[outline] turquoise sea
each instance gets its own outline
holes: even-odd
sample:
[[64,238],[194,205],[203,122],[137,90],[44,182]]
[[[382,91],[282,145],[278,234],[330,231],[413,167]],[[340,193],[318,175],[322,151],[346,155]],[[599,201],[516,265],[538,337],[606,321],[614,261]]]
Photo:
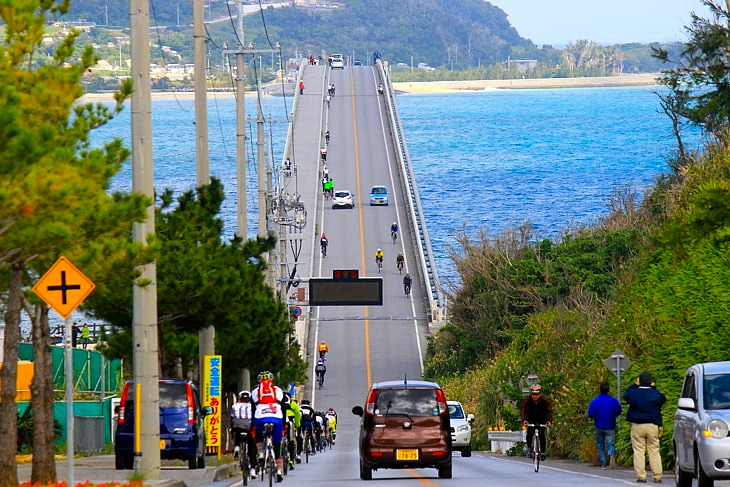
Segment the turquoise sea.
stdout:
[[[606,199],[616,187],[629,183],[640,191],[650,185],[660,173],[669,171],[666,161],[676,148],[669,118],[661,112],[654,87],[499,90],[453,94],[398,94],[398,102],[439,272],[444,282],[456,278],[446,251],[454,232],[465,226],[470,232],[484,227],[492,233],[527,222],[532,223],[538,236],[556,238],[567,228],[590,223],[606,212]],[[161,100],[153,102],[153,137],[156,188],[183,191],[195,186],[194,108],[192,100]],[[235,100],[209,95],[210,173],[224,182],[227,194],[222,214],[228,236],[235,232]],[[272,139],[271,149],[275,163],[281,162],[287,128],[285,115],[291,111],[291,99],[268,97],[263,100],[263,112],[273,121],[265,126]],[[96,142],[117,136],[129,141],[129,109],[93,135]],[[113,189],[131,190],[131,163],[114,180]],[[248,163],[248,202],[255,205],[256,165]],[[257,208],[250,207],[248,227],[255,232]],[[254,99],[246,98],[247,112],[255,121]],[[690,145],[698,148],[699,135],[689,137]],[[249,137],[254,136],[255,127],[249,128]],[[249,148],[248,160],[254,160]]]

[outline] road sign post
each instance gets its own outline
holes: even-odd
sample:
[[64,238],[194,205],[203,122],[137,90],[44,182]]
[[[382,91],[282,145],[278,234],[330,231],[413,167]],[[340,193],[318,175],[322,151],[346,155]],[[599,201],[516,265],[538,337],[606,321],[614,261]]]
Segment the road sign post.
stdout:
[[72,355],[72,326],[70,315],[95,287],[94,283],[90,280],[68,260],[62,255],[53,265],[39,280],[33,287],[33,291],[64,318],[65,361],[67,426],[66,440],[67,444],[67,479],[68,485],[74,485],[73,463],[74,459],[74,429],[73,406],[73,378]]
[[632,365],[632,361],[619,349],[617,349],[602,363],[612,371],[617,378],[617,397],[620,401],[621,395],[621,378],[622,372],[628,369]]

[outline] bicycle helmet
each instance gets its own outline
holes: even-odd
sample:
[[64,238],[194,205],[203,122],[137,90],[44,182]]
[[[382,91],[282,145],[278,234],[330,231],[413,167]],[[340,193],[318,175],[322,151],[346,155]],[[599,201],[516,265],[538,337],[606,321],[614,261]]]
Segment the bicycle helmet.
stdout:
[[377,252],[381,252],[381,249],[379,248],[378,247]]
[[394,220],[393,225],[396,225],[397,227],[397,221],[396,223]]
[[274,378],[274,374],[269,371],[263,371],[258,374],[257,379],[258,382],[262,382],[264,380],[273,380]]
[[244,400],[248,399],[250,396],[250,392],[247,390],[243,390],[238,393],[239,399]]
[[539,395],[542,393],[542,389],[541,385],[537,384],[535,384],[530,387],[530,393],[535,395]]
[[303,400],[302,400],[301,404],[304,405],[308,405],[306,406],[310,405],[310,401],[309,399],[305,399]]

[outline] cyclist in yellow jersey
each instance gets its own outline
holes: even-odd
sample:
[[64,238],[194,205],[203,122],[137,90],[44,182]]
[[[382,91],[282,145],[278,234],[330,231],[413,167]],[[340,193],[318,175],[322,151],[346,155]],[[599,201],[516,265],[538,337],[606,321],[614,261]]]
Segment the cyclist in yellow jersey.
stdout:
[[377,249],[377,250],[375,253],[375,257],[376,261],[382,260],[384,256],[384,254],[382,250],[381,249]]

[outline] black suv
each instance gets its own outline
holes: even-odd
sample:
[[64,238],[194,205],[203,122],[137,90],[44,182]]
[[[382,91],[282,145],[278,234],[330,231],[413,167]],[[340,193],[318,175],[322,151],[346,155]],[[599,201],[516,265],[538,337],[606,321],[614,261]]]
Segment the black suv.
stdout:
[[[197,387],[191,381],[170,379],[159,379],[160,452],[162,459],[177,459],[188,460],[189,469],[205,468],[205,435],[203,417],[213,412],[211,407],[202,408]],[[126,381],[122,394],[115,435],[115,465],[117,470],[133,468],[134,450],[134,382]]]
[[385,468],[437,468],[439,478],[452,478],[452,450],[449,414],[445,396],[439,385],[433,382],[404,380],[383,382],[373,384],[368,394],[364,408],[359,406],[353,407],[352,412],[362,417],[359,443],[360,461],[360,477],[364,480],[372,480],[372,469]]

